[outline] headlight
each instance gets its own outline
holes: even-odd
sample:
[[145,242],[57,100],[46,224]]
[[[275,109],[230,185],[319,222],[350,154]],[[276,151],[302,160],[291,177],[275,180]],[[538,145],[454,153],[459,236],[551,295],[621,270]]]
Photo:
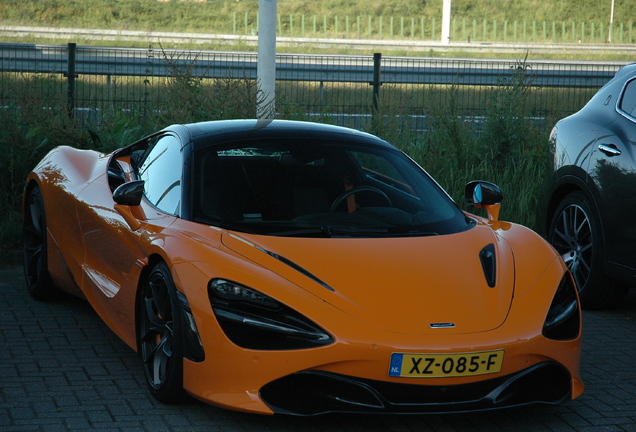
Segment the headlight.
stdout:
[[260,292],[236,283],[222,279],[215,279],[210,282],[208,291],[213,310],[222,329],[231,341],[242,348],[264,350],[286,350],[310,348],[327,345],[335,342],[332,337],[312,321],[287,306]]
[[571,340],[577,338],[580,332],[580,308],[576,288],[570,273],[566,272],[563,276],[547,314],[544,324],[543,331],[543,335],[547,338],[555,340]]

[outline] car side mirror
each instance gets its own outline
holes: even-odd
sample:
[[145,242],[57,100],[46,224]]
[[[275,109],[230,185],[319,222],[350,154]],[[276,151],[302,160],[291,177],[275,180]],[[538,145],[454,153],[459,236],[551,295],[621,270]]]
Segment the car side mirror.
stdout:
[[499,215],[500,203],[503,199],[503,193],[499,187],[492,183],[484,181],[470,181],[465,188],[465,196],[466,202],[479,208],[485,208],[491,221],[497,221]]
[[139,206],[144,193],[144,180],[136,180],[129,182],[125,183],[117,187],[113,193],[113,199],[117,204],[129,206]]
[[478,206],[482,206],[498,204],[503,200],[503,194],[500,188],[496,185],[492,183],[484,181],[470,181],[465,188],[465,196],[468,204]]

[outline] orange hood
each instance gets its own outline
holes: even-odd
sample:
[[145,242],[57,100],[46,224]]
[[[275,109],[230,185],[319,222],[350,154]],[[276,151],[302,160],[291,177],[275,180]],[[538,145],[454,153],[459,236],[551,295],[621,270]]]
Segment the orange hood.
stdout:
[[[223,233],[223,243],[230,249],[288,279],[306,281],[302,287],[339,309],[379,329],[395,333],[418,334],[466,333],[488,331],[501,325],[507,317],[514,289],[514,262],[510,246],[485,225],[479,225],[463,233],[440,236],[397,238],[298,238],[250,235],[242,233]],[[496,277],[493,288],[488,284],[480,253],[487,245],[494,245]],[[272,260],[280,261],[272,267]]]

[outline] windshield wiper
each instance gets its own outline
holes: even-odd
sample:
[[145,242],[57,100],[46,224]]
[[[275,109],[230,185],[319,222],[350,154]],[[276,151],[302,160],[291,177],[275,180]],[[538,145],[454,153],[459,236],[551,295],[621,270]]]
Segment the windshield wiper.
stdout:
[[306,236],[325,237],[332,237],[332,233],[330,229],[325,227],[317,227],[315,228],[301,228],[290,230],[277,232],[275,231],[269,233],[272,235],[280,236],[284,237],[289,236],[291,237],[296,236],[304,237]]
[[378,237],[385,236],[389,234],[389,230],[385,228],[336,228],[338,229],[331,228],[332,233],[332,237]]
[[283,236],[316,236],[329,238],[348,237],[370,237],[387,235],[390,232],[384,228],[335,228],[329,225],[328,225],[314,228],[300,228],[295,230],[291,230],[271,233],[272,235]]

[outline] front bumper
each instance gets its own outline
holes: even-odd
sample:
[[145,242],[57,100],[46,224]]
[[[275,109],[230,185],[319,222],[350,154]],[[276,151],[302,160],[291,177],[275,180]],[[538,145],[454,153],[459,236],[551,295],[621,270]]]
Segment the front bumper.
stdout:
[[451,385],[424,385],[406,384],[365,379],[317,370],[302,371],[276,380],[264,386],[260,392],[261,399],[276,413],[308,416],[335,412],[358,413],[442,413],[487,410],[536,403],[557,404],[570,400],[572,385],[570,375],[566,368],[554,362],[544,362],[515,373],[479,382]]

